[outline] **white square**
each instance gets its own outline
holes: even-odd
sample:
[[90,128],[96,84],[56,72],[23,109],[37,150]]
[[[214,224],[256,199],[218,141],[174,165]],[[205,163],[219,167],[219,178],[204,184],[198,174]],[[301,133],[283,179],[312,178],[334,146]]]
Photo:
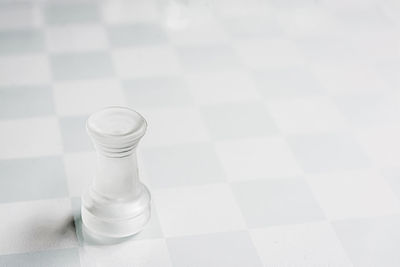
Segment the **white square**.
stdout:
[[265,266],[352,266],[352,265],[338,239],[335,232],[329,224],[325,222],[314,222],[316,223],[299,224],[295,225],[279,226],[253,230],[250,231],[253,241],[260,256]]
[[171,189],[166,189],[158,190],[153,193],[160,221],[164,234],[168,237],[186,235],[190,235],[237,230],[245,228],[245,224],[229,186],[225,184],[214,184],[210,185],[191,187],[182,187]]
[[384,12],[385,16],[386,16],[392,20],[396,21],[398,24],[400,21],[400,15],[399,17],[400,11],[400,3],[396,1],[390,1],[381,7]]
[[94,25],[86,24],[81,24],[79,25],[73,25],[53,26],[45,28],[45,38],[47,47],[50,52],[81,52],[85,51],[106,50],[108,47],[108,42],[105,30],[102,25],[92,24]]
[[253,76],[261,95],[267,100],[279,98],[286,99],[308,96],[314,96],[325,95],[326,93],[319,82],[310,71],[306,65],[302,67],[292,67],[283,69],[260,71],[253,72]]
[[262,99],[257,90],[255,83],[249,73],[241,71],[223,71],[216,73],[204,73],[200,75],[193,74],[185,76],[196,103],[201,104],[212,104],[234,102],[241,102],[252,101]]
[[156,1],[152,0],[126,1],[120,1],[109,0],[101,2],[101,9],[102,15],[105,21],[110,24],[120,24],[136,22],[143,22],[156,21],[159,17],[158,9]]
[[218,14],[222,17],[233,17],[254,16],[269,16],[276,11],[272,9],[269,2],[262,2],[258,0],[247,0],[245,3],[241,0],[220,0],[218,1],[210,1]]
[[398,126],[394,125],[390,126],[389,125],[385,126],[381,125],[378,127],[374,127],[358,129],[356,131],[356,135],[357,139],[366,152],[369,157],[377,166],[382,167],[395,167],[400,166],[400,130]]
[[315,6],[313,0],[304,0],[300,1],[294,0],[271,0],[267,2],[272,6],[278,9],[295,9],[295,8],[299,9],[304,8],[302,9],[309,8]]
[[216,151],[223,166],[228,179],[232,181],[241,181],[257,179],[269,179],[300,176],[302,172],[290,148],[285,140],[280,137],[272,137],[268,138],[259,138],[223,141],[216,143]]
[[21,119],[20,120],[0,121],[0,159],[30,157],[61,154],[62,152],[62,144],[59,126],[57,118],[53,117],[42,117],[44,118]]
[[148,129],[145,137],[142,143],[145,146],[155,146],[164,145],[183,144],[193,142],[209,141],[209,136],[200,112],[195,108],[170,108],[168,109],[142,109],[140,112],[146,119],[148,123]]
[[15,85],[38,84],[46,84],[51,81],[51,77],[49,63],[47,56],[42,54],[34,54],[30,55],[8,56],[0,56],[0,86],[5,85]]
[[73,219],[71,210],[70,199],[53,199],[51,200],[44,200],[28,202],[23,202],[4,204],[0,204],[0,212],[2,214],[2,222],[0,225],[0,234],[3,242],[0,242],[0,254],[6,254],[32,252],[40,250],[56,249],[75,247],[78,246],[74,228],[72,223]]
[[[335,18],[339,21],[345,32],[351,35],[355,33],[367,33],[374,34],[383,30],[389,29],[396,30],[391,19],[390,19],[388,14],[381,9],[376,9],[376,2],[373,0],[355,0],[351,1],[341,0],[326,0],[326,6],[330,9],[335,10]],[[395,3],[396,1],[388,1],[388,5],[390,6],[389,2]]]
[[336,95],[354,93],[382,93],[382,90],[392,90],[392,88],[372,69],[357,61],[349,61],[345,62],[334,62],[329,64],[323,63],[313,64],[312,67],[316,76],[320,81],[324,88],[332,95]]
[[64,116],[68,116],[89,114],[106,106],[120,106],[126,105],[121,87],[118,81],[110,79],[105,79],[103,80],[89,80],[81,81],[59,82],[55,83],[53,87],[54,89],[54,95],[57,114]]
[[393,29],[387,28],[383,28],[376,32],[375,31],[372,35],[370,31],[358,33],[352,36],[351,45],[354,49],[359,57],[369,58],[369,61],[376,62],[390,61],[396,58],[397,60],[400,56],[400,43],[399,34],[394,34]]
[[112,53],[115,69],[118,76],[122,78],[134,78],[169,75],[179,75],[182,71],[175,52],[170,46],[148,46],[142,47],[121,49],[117,49]]
[[171,238],[167,238],[167,244],[171,259],[174,267],[258,267],[262,267],[261,261],[255,249],[248,232],[244,231],[235,231],[233,232],[224,232],[201,235],[193,235]]
[[73,197],[80,197],[86,189],[87,190],[96,173],[96,161],[97,157],[95,152],[82,152],[78,153],[70,153],[64,154],[64,165],[68,183],[69,195]]
[[306,177],[313,191],[315,196],[329,219],[344,219],[358,217],[363,217],[378,216],[396,213],[400,211],[400,203],[383,177],[373,170],[369,170],[329,173],[331,174],[310,175]]
[[294,42],[284,39],[271,39],[269,40],[242,41],[234,43],[234,47],[238,55],[243,61],[247,67],[258,69],[278,69],[305,65],[305,59],[302,53],[297,48]]
[[319,132],[340,131],[345,129],[346,123],[345,119],[333,102],[327,97],[306,97],[302,98],[298,98],[285,100],[276,100],[267,102],[268,110],[283,133],[288,134],[317,133]]
[[[353,94],[345,95],[336,97],[335,101],[340,109],[347,117],[353,127],[357,129],[364,128],[368,132],[368,128],[378,129],[383,127],[391,132],[396,130],[397,127],[392,127],[395,129],[387,129],[399,123],[400,105],[400,91],[395,90],[391,92]],[[395,67],[392,69],[398,71]]]
[[400,61],[398,60],[392,60],[388,61],[382,61],[376,64],[375,67],[377,71],[378,75],[380,75],[389,85],[395,87],[393,88],[398,88],[400,85],[400,77],[398,74],[398,70],[400,67]]
[[172,266],[165,240],[161,239],[151,239],[149,240],[132,240],[123,243],[106,246],[87,246],[81,247],[79,251],[81,264],[86,267],[105,267],[122,266],[158,267],[163,266],[168,267]]

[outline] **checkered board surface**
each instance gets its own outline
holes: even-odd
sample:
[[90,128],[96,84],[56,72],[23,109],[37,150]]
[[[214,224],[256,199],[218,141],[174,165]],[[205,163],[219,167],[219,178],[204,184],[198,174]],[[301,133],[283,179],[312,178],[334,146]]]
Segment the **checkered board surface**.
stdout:
[[[398,1],[271,0],[233,1],[222,0],[182,1],[7,1],[1,0],[0,9],[0,266],[137,266],[141,267],[310,266],[400,266],[400,6]],[[94,174],[95,152],[85,131],[85,121],[90,113],[110,104],[128,106],[142,113],[150,125],[138,151],[141,180],[151,188],[153,199],[152,220],[144,231],[126,242],[111,246],[98,246],[86,243],[82,236],[79,210],[82,191],[87,188]]]

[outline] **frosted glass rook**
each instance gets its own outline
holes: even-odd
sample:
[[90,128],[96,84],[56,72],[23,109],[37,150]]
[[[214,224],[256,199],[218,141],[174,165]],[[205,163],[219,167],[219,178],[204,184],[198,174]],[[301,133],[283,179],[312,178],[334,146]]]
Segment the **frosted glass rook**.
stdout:
[[96,175],[91,185],[82,198],[82,220],[85,228],[91,235],[95,235],[96,239],[123,238],[130,236],[142,230],[150,217],[150,194],[147,188],[139,181],[136,153],[136,148],[140,140],[145,133],[147,124],[144,118],[138,113],[130,109],[121,107],[109,107],[92,114],[87,121],[87,131],[93,142],[97,152],[97,168]]

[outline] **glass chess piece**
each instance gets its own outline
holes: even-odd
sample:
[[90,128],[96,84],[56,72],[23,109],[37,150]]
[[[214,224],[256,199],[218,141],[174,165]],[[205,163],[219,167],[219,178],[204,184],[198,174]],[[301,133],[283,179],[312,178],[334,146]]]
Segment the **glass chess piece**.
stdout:
[[120,107],[109,107],[96,112],[89,117],[86,125],[88,133],[94,144],[97,154],[97,171],[91,185],[82,197],[81,212],[84,232],[97,242],[103,243],[118,242],[141,231],[150,219],[150,193],[146,186],[139,181],[136,151],[139,142],[145,133],[147,124],[144,118],[138,113],[128,108]]

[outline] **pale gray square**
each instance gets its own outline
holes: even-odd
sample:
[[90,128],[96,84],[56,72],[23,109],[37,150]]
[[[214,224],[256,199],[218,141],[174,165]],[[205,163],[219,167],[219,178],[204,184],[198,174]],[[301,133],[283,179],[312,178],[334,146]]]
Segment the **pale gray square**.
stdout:
[[237,69],[241,67],[240,62],[231,46],[227,45],[202,45],[200,46],[182,46],[177,48],[178,55],[181,62],[184,68],[185,69],[191,72],[208,72],[226,70]]
[[[389,94],[382,93],[377,94],[358,94],[344,95],[336,96],[333,98],[338,108],[346,117],[352,125],[357,126],[369,126],[373,124],[377,124],[384,123],[392,118],[391,116],[387,116],[389,111],[390,107],[386,107],[382,111],[382,105],[386,100]],[[397,115],[394,115],[396,118],[397,120]]]
[[44,267],[42,266],[51,267],[67,266],[70,267],[80,267],[79,252],[77,248],[71,248],[69,249],[61,249],[51,250],[22,254],[18,254],[4,255],[0,256],[0,266],[11,267]]
[[263,265],[247,232],[227,232],[225,233],[220,233],[208,234],[197,236],[190,236],[173,238],[167,239],[167,243],[169,250],[173,266],[176,267],[186,267],[190,266],[203,267],[259,267]]
[[323,87],[320,83],[314,76],[311,72],[306,69],[302,68],[291,68],[287,69],[275,70],[262,71],[258,71],[254,72],[254,77],[258,88],[260,92],[263,96],[267,98],[272,97],[281,97],[286,98],[303,96],[320,95],[324,93]]
[[146,239],[152,239],[163,238],[163,234],[161,228],[158,216],[157,209],[155,208],[155,204],[153,201],[151,204],[151,216],[150,220],[146,225],[145,229],[138,233],[133,236],[133,239],[137,240]]
[[188,144],[164,147],[143,149],[142,154],[144,162],[144,166],[150,182],[153,187],[158,188],[186,185],[196,185],[212,183],[222,181],[224,177],[222,169],[220,165],[214,149],[212,145],[205,143],[197,143],[193,144]]
[[131,106],[138,107],[172,107],[187,106],[193,103],[192,98],[183,79],[179,77],[166,76],[162,77],[141,78],[122,82],[125,90],[126,99]]
[[113,74],[113,70],[111,58],[109,54],[105,52],[82,52],[80,53],[69,53],[55,54],[51,55],[50,59],[52,70],[53,76],[55,80],[78,80],[82,79],[103,78],[111,77]]
[[270,116],[265,106],[261,103],[220,104],[216,105],[204,106],[201,109],[206,124],[211,134],[217,139],[231,138],[254,137],[276,134],[278,131],[276,126],[273,120]]
[[345,62],[349,60],[354,60],[358,61],[361,59],[356,50],[354,46],[351,45],[350,39],[338,38],[331,36],[310,36],[307,38],[297,38],[294,40],[297,47],[302,54],[306,57],[308,61],[314,64],[325,64],[328,62],[343,62],[343,64],[347,64]]
[[316,2],[315,0],[303,0],[299,1],[295,0],[271,0],[267,2],[271,5],[271,7],[279,9],[279,8],[284,10],[286,9],[290,10],[291,9],[299,9],[309,7],[315,7],[313,6],[317,3]]
[[15,86],[11,87],[0,87],[0,118],[7,119],[22,118],[26,117],[43,116],[49,115],[54,113],[53,94],[52,89],[48,86]]
[[275,38],[279,37],[283,35],[283,31],[280,25],[275,17],[267,16],[246,16],[244,17],[235,17],[224,19],[223,22],[224,27],[229,34],[235,39],[268,39]]
[[4,31],[0,32],[0,54],[10,54],[19,53],[17,54],[40,52],[45,50],[43,34],[41,31],[34,29],[20,29],[22,30]]
[[87,117],[64,117],[60,119],[60,124],[62,137],[63,141],[64,151],[67,152],[74,152],[87,151],[94,150],[93,146],[89,137],[86,131],[86,121]]
[[0,161],[0,202],[10,202],[36,200],[42,199],[66,197],[68,195],[66,177],[63,163],[61,157],[42,157],[38,158],[13,159]]
[[355,140],[348,135],[338,134],[311,134],[309,135],[300,135],[288,137],[288,140],[298,161],[306,172],[325,172],[356,169],[368,167],[370,165],[370,161],[365,153]]
[[139,23],[135,24],[127,24],[108,26],[108,33],[111,45],[118,47],[134,46],[147,45],[154,45],[166,43],[168,42],[168,38],[164,30],[161,26],[157,24],[143,23]]
[[85,2],[77,2],[73,3],[63,2],[56,3],[52,2],[54,3],[49,3],[45,6],[44,11],[45,22],[48,24],[59,24],[78,23],[82,23],[95,22],[100,21],[100,14],[97,6],[95,3]]
[[[400,86],[400,76],[398,75],[400,67],[400,62],[397,58],[393,57],[391,60],[387,60],[374,63],[374,67],[377,71],[377,73],[387,81],[390,86],[386,89],[393,90],[393,88],[399,88]],[[381,88],[381,93],[384,89],[386,88]]]
[[395,215],[393,216],[387,216],[372,218],[358,219],[338,221],[333,223],[334,228],[339,238],[349,257],[355,266],[376,266],[395,267],[400,266],[400,255],[399,251],[400,245],[400,215]]
[[300,178],[292,178],[290,179],[262,180],[257,180],[232,184],[233,191],[244,216],[248,226],[252,228],[269,226],[271,225],[294,224],[322,220],[324,216],[322,211],[314,197],[311,190],[306,182]]

